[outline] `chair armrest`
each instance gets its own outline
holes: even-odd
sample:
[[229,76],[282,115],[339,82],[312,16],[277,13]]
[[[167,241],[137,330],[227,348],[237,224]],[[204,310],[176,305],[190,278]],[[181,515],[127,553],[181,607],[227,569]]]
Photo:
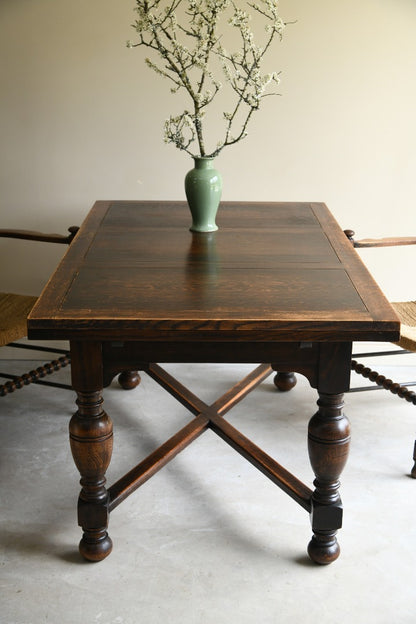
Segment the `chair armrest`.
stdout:
[[12,238],[36,241],[66,244],[70,244],[78,231],[80,227],[74,226],[68,227],[69,235],[63,235],[51,233],[50,234],[35,231],[6,229],[0,229],[0,237]]
[[389,237],[377,239],[369,239],[355,240],[354,238],[355,232],[351,230],[344,230],[344,232],[355,248],[387,247],[392,246],[412,245],[416,244],[416,237]]

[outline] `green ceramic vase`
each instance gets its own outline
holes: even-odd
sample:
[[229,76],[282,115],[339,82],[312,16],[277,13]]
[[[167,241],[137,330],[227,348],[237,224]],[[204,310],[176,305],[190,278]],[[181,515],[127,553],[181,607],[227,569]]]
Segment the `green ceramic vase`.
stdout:
[[210,232],[218,230],[215,220],[221,197],[222,189],[222,179],[220,174],[213,166],[213,158],[201,157],[194,157],[194,168],[187,173],[185,179],[185,191],[192,218],[192,222],[191,231],[198,232]]

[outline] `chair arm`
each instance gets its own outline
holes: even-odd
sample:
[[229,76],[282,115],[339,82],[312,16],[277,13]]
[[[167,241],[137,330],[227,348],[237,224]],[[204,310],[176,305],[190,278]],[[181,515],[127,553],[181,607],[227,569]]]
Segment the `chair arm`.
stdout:
[[0,237],[12,238],[36,241],[66,244],[70,244],[78,231],[80,227],[74,226],[68,227],[69,235],[63,235],[51,233],[49,234],[35,231],[6,229],[0,229]]
[[412,245],[416,244],[416,237],[389,237],[377,239],[363,239],[358,241],[354,239],[355,232],[351,230],[344,230],[344,232],[347,237],[351,242],[355,248],[387,247],[391,246]]

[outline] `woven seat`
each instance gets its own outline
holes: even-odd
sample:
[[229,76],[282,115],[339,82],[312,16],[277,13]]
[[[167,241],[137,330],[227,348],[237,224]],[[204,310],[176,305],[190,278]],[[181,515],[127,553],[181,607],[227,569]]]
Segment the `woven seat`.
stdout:
[[401,322],[400,339],[396,344],[404,349],[416,352],[416,301],[412,301],[410,302],[396,302],[392,304]]
[[20,339],[26,336],[27,330],[26,324],[28,315],[37,300],[35,296],[28,296],[9,293],[0,293],[0,346],[4,346],[7,344]]

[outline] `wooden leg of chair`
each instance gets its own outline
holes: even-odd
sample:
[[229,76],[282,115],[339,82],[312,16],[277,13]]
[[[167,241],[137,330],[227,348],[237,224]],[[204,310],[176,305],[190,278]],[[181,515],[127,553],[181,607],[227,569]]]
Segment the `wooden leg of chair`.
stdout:
[[[390,379],[386,379],[385,376],[381,375],[377,372],[372,370],[368,367],[363,367],[365,366],[352,359],[351,367],[354,371],[387,390],[413,404],[416,405],[416,393],[410,390],[406,387],[394,382]],[[413,455],[414,464],[411,473],[411,477],[416,479],[416,440]]]
[[411,471],[411,477],[415,479],[416,479],[416,442],[415,440],[413,455],[414,464],[413,467]]
[[36,383],[38,380],[51,374],[70,364],[70,357],[66,355],[46,363],[39,367],[21,376],[15,376],[12,380],[0,385],[0,396],[4,396],[24,387],[32,383]]

